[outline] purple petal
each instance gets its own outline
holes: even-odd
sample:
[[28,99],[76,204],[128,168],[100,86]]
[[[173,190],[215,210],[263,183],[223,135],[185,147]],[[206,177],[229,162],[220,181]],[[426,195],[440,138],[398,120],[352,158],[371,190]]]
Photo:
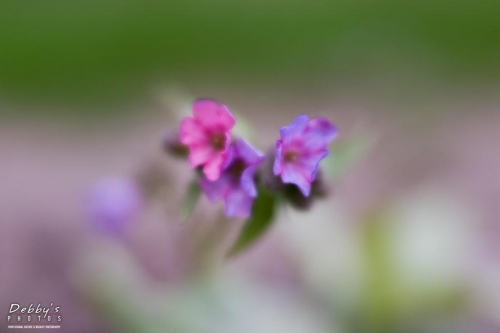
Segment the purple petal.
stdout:
[[223,175],[216,180],[217,181],[212,181],[206,178],[206,177],[199,179],[198,183],[202,189],[205,194],[212,203],[223,198],[231,189],[231,183],[229,178]]
[[335,126],[330,123],[327,119],[321,118],[317,118],[310,121],[305,131],[303,138],[303,148],[308,151],[326,148],[332,139],[336,136],[338,132]]
[[273,168],[273,173],[276,175],[280,175],[282,172],[282,144],[281,140],[276,140],[275,160]]
[[329,151],[325,149],[319,150],[306,155],[302,155],[300,159],[296,163],[303,171],[307,176],[308,174],[311,181],[311,183],[314,179],[319,166],[319,162],[323,159],[329,155]]
[[240,183],[242,190],[252,197],[256,197],[257,196],[257,192],[255,184],[253,177],[255,172],[257,168],[257,166],[250,166],[243,172],[241,178]]
[[243,139],[239,139],[236,143],[236,150],[237,150],[240,157],[248,164],[253,165],[258,164],[263,161],[264,157],[264,155],[244,140]]
[[301,167],[295,164],[288,163],[284,164],[282,175],[281,173],[283,183],[291,183],[296,185],[300,189],[304,196],[308,196],[310,192],[311,184],[312,181],[307,171],[302,169]]
[[225,160],[221,168],[223,170],[225,170],[233,161],[237,156],[237,152],[234,147],[235,146],[229,146],[225,157]]
[[241,189],[234,189],[227,194],[225,198],[225,212],[228,217],[246,217],[250,216],[253,200],[253,198],[246,193]]
[[287,145],[291,143],[296,139],[301,137],[307,126],[309,122],[309,119],[307,115],[300,115],[288,126],[280,128],[280,133],[281,139],[284,145]]

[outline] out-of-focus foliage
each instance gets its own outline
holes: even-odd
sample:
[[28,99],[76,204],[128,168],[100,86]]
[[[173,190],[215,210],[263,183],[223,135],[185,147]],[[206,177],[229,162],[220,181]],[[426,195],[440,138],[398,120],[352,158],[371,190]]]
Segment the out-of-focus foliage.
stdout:
[[272,223],[275,216],[275,213],[277,201],[276,195],[271,194],[265,188],[260,188],[257,197],[254,201],[250,218],[245,223],[235,243],[232,247],[229,253],[229,256],[233,256],[241,252],[254,243],[261,236],[262,236]]
[[394,1],[388,0],[366,1],[225,1],[95,0],[80,2],[57,0],[35,1],[20,0],[0,2],[0,94],[26,103],[26,98],[37,100],[83,102],[99,100],[128,100],[143,93],[151,80],[221,80],[228,75],[239,82],[258,80],[288,82],[292,79],[366,77],[366,73],[408,72],[413,65],[415,74],[425,67],[429,73],[439,71],[451,78],[470,74],[494,78],[500,68],[500,22],[498,18],[500,3],[493,1]]
[[184,222],[189,218],[201,194],[201,189],[199,185],[198,184],[197,180],[192,180],[187,189],[185,197],[183,202],[181,214],[181,221]]

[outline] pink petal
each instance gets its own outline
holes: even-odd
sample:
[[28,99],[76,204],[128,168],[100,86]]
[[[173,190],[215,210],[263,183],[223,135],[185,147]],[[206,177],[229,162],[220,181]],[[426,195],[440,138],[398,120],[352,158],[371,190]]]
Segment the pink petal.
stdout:
[[203,144],[191,145],[189,154],[188,158],[190,166],[193,168],[206,163],[212,159],[215,154],[216,156],[216,152],[214,152],[212,147],[207,144],[201,143]]
[[183,119],[180,126],[179,139],[183,144],[188,145],[196,144],[207,141],[205,131],[201,125],[194,118],[188,117]]
[[220,175],[221,169],[227,155],[227,154],[222,153],[218,153],[214,155],[206,162],[206,163],[203,168],[203,171],[206,177],[210,180],[214,181],[218,179]]
[[193,105],[193,112],[194,116],[205,128],[210,129],[216,129],[226,131],[230,130],[235,125],[235,119],[226,106],[218,103],[212,100],[196,100]]

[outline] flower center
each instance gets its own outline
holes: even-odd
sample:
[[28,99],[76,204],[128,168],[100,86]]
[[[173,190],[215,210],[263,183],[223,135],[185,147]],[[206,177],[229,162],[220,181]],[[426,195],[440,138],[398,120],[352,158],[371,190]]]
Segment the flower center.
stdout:
[[242,173],[244,172],[246,167],[246,163],[240,158],[238,158],[231,163],[228,168],[227,171],[233,181],[238,182],[241,177]]
[[210,143],[212,147],[216,150],[222,150],[225,148],[226,140],[226,136],[223,134],[225,133],[214,133],[211,137]]
[[299,158],[299,154],[297,152],[293,151],[289,151],[284,154],[284,158],[285,162],[289,162],[290,163],[294,162]]

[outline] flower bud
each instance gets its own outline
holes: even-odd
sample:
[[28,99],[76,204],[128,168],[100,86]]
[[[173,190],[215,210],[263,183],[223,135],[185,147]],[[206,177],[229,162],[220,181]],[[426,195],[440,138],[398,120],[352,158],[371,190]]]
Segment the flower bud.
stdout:
[[189,153],[189,147],[188,147],[180,142],[178,133],[176,132],[172,132],[167,135],[163,141],[163,149],[172,156],[186,159]]
[[143,196],[141,190],[135,181],[129,179],[115,178],[109,178],[98,182],[92,189],[89,195],[87,209],[88,216],[90,220],[99,231],[114,236],[123,234],[133,220],[138,216],[143,204]]

